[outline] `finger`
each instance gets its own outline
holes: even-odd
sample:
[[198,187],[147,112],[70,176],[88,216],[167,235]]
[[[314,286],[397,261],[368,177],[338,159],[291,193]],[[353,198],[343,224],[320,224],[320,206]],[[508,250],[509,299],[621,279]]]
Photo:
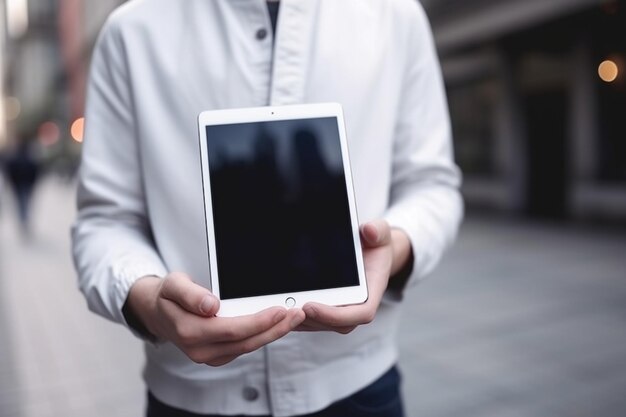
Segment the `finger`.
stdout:
[[294,331],[299,332],[300,332],[319,331],[320,329],[308,325],[304,323],[295,328]]
[[216,357],[206,362],[212,366],[220,366],[231,361],[236,357],[246,353],[252,352],[284,336],[299,326],[305,320],[305,313],[300,309],[292,309],[287,311],[284,319],[269,329],[263,332],[246,339],[235,342],[227,342],[216,345],[212,348],[213,351],[211,355]]
[[367,247],[376,247],[386,245],[391,243],[391,233],[389,225],[384,219],[377,219],[361,225],[361,235],[363,240]]
[[184,347],[190,349],[223,342],[241,341],[267,330],[279,323],[286,317],[288,311],[281,307],[272,308],[253,315],[232,318],[212,317],[201,317],[188,312],[172,301],[167,299],[163,299],[159,304],[168,320],[171,340]]
[[347,334],[353,331],[357,326],[352,326],[333,328],[311,320],[305,320],[304,322],[294,329],[294,331],[303,332],[312,332],[327,331],[331,331],[342,334]]
[[188,275],[181,273],[170,273],[163,281],[161,288],[160,296],[174,302],[187,311],[199,315],[207,317],[214,316],[219,309],[219,300],[207,289],[193,282]]
[[305,318],[305,320],[298,326],[293,330],[298,331],[306,332],[310,331],[320,331],[329,330],[329,327],[317,322],[307,318]]
[[213,359],[212,359],[206,363],[206,364],[210,366],[217,367],[222,366],[233,361],[235,359],[241,355],[225,355],[227,356],[223,356]]
[[393,260],[390,254],[390,246],[382,247],[364,249],[364,259],[365,271],[368,287],[368,292],[376,294],[384,292],[387,286],[389,279],[389,274],[392,267]]
[[370,323],[374,319],[375,313],[375,308],[373,304],[369,302],[356,306],[345,306],[337,307],[314,303],[307,303],[303,308],[308,321],[310,320],[331,328],[341,328]]
[[236,342],[244,340],[267,331],[285,319],[288,314],[287,309],[280,307],[274,307],[252,315],[241,316],[237,317],[217,317],[209,323],[202,323],[200,328],[203,332],[203,339],[213,342]]
[[327,324],[319,322],[313,319],[307,317],[295,330],[300,331],[324,331],[335,330]]

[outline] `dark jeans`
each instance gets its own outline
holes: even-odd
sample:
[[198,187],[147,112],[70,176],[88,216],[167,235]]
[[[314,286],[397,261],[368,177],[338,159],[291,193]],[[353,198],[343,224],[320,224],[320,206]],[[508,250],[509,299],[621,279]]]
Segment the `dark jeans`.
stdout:
[[[351,396],[337,402],[319,412],[300,417],[404,417],[403,405],[400,390],[401,377],[395,365],[376,381]],[[160,402],[152,394],[148,392],[148,404],[147,417],[221,417],[216,415],[201,415],[174,408]]]

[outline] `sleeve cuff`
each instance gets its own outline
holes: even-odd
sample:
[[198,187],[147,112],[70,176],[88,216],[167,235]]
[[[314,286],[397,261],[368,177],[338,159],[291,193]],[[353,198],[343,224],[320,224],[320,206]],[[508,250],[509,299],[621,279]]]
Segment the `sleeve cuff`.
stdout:
[[441,194],[436,196],[408,199],[398,203],[389,208],[383,217],[392,228],[402,229],[407,235],[411,244],[413,256],[413,267],[408,276],[404,288],[400,290],[388,291],[385,299],[401,301],[405,290],[417,284],[433,271],[445,251],[454,240],[462,217],[463,205],[459,195],[455,193]]
[[127,259],[120,259],[112,269],[113,279],[112,303],[114,320],[126,326],[134,335],[143,340],[150,341],[150,338],[146,335],[139,332],[132,326],[128,322],[123,312],[123,308],[128,296],[130,289],[137,280],[149,276],[163,277],[167,273],[162,265],[147,260]]

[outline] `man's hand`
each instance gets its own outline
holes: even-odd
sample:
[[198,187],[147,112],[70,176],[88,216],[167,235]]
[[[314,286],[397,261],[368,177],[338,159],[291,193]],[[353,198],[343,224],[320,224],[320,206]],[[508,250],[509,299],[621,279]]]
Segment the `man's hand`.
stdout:
[[364,304],[358,305],[333,307],[317,303],[307,303],[303,307],[307,319],[296,329],[302,331],[310,331],[329,330],[344,334],[351,332],[359,325],[370,323],[374,318],[385,291],[388,285],[390,276],[401,270],[409,261],[411,257],[411,247],[407,235],[399,229],[391,229],[385,220],[377,220],[364,224],[361,228],[361,237],[368,288],[369,298]]
[[221,366],[246,353],[254,351],[269,343],[282,337],[301,324],[305,317],[302,309],[292,309],[288,311],[281,307],[270,308],[253,315],[230,318],[215,317],[219,307],[219,301],[209,290],[194,283],[187,275],[180,273],[172,273],[163,279],[155,277],[148,277],[138,280],[131,288],[127,302],[130,312],[158,339],[172,342],[186,354],[193,362],[216,366]]

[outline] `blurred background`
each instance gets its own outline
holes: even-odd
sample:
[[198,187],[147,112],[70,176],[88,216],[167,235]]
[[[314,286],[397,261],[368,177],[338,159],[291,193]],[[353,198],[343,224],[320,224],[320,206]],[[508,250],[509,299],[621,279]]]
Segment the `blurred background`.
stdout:
[[[407,296],[400,342],[408,416],[626,416],[626,0],[421,0],[431,20],[447,86],[457,159],[466,177],[462,190],[469,210],[458,241],[436,272]],[[0,209],[0,417],[61,416],[141,416],[145,392],[140,379],[142,348],[125,330],[88,313],[77,289],[69,255],[69,225],[74,215],[74,178],[80,155],[85,87],[91,50],[103,21],[120,0],[0,0]]]

